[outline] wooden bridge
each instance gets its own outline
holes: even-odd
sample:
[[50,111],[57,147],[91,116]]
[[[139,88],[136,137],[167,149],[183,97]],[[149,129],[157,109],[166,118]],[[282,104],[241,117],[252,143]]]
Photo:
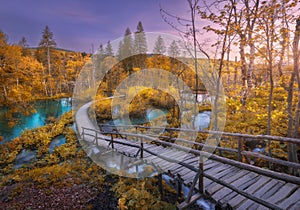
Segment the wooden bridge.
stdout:
[[[143,161],[154,164],[158,168],[176,179],[179,194],[181,190],[181,183],[186,184],[190,189],[189,194],[185,200],[176,207],[182,209],[188,206],[205,194],[214,200],[220,208],[227,209],[300,209],[300,178],[286,174],[273,171],[255,166],[243,161],[244,159],[259,158],[269,162],[269,163],[282,165],[296,170],[300,170],[300,164],[286,161],[254,152],[246,151],[243,148],[243,142],[248,139],[278,141],[282,142],[300,144],[300,140],[296,139],[261,135],[256,136],[243,134],[210,131],[213,134],[222,134],[222,141],[232,140],[237,142],[237,149],[218,147],[215,148],[219,155],[208,153],[200,150],[206,144],[187,141],[183,139],[176,138],[176,133],[184,129],[168,128],[165,129],[174,135],[168,136],[161,135],[157,136],[138,133],[137,131],[142,131],[146,132],[150,128],[143,126],[118,126],[118,130],[106,125],[100,125],[100,129],[93,123],[92,123],[87,115],[87,110],[90,104],[86,104],[77,111],[76,116],[76,124],[82,140],[102,146],[132,158],[132,164]],[[236,160],[222,157],[222,153],[230,153],[235,154]],[[192,133],[196,131],[186,129],[183,131]],[[205,134],[209,133],[207,131],[198,131]],[[151,127],[153,129],[162,129],[158,127],[155,128]],[[160,182],[160,190],[162,191]]]

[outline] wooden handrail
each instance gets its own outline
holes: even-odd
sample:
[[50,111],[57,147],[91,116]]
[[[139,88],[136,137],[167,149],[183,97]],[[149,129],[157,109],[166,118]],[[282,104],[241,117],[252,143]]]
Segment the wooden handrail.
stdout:
[[112,125],[98,124],[99,126],[114,127],[125,127],[123,128],[130,127],[134,128],[155,129],[163,129],[171,131],[178,131],[191,132],[195,133],[196,132],[200,133],[213,134],[228,136],[235,137],[242,137],[245,139],[249,138],[253,139],[262,140],[270,140],[283,142],[300,144],[300,139],[295,138],[283,137],[279,136],[263,135],[255,135],[247,134],[233,133],[220,131],[206,130],[197,130],[181,128],[168,128],[153,126],[153,127],[137,125]]
[[[255,172],[259,174],[264,175],[281,180],[286,181],[300,185],[300,178],[286,174],[268,170],[251,165],[237,161],[222,157],[221,157],[217,155],[206,152],[193,149],[185,147],[186,146],[178,145],[173,143],[167,142],[150,137],[146,135],[130,133],[122,132],[117,132],[123,135],[124,135],[143,138],[153,142],[180,150],[193,154],[197,156],[201,156],[209,158],[216,161],[235,166],[239,168]],[[114,132],[106,132],[103,134],[109,134]],[[158,158],[159,157],[161,156],[157,154]],[[297,167],[299,166],[297,165],[293,165]],[[144,150],[146,151],[145,147]],[[116,134],[118,133],[113,133]]]
[[[203,176],[230,189],[250,199],[267,207],[274,209],[282,209],[275,205],[267,202],[260,198],[254,196],[248,193],[221,180],[215,178],[211,176],[203,171],[203,161],[201,161],[202,157],[206,157],[219,162],[238,167],[239,168],[255,172],[259,174],[264,175],[281,180],[293,183],[300,185],[300,178],[277,172],[271,171],[254,166],[237,161],[229,159],[212,154],[206,152],[188,148],[184,146],[175,144],[174,143],[162,141],[152,137],[146,135],[130,133],[122,132],[101,132],[90,129],[86,129],[95,132],[95,136],[100,139],[104,139],[106,141],[110,141],[105,138],[98,137],[97,133],[106,134],[111,134],[112,137],[115,134],[119,134],[128,136],[137,137],[140,141],[140,145],[133,145],[116,140],[115,143],[125,144],[127,145],[136,147],[141,149],[141,152],[145,151],[153,155],[166,160],[170,162],[174,162],[196,172],[199,175],[193,180],[193,187],[197,182],[194,180],[199,179],[199,190],[203,192]],[[199,168],[196,168],[182,161],[180,162],[177,161],[156,153],[145,148],[143,148],[143,139],[146,139],[152,142],[161,143],[159,144],[171,147],[199,156],[200,162]],[[298,165],[293,165],[294,167],[298,168]],[[83,127],[83,135],[84,133],[84,129]],[[245,154],[249,155],[249,152]],[[190,199],[191,196],[187,197]],[[291,164],[296,164],[295,162]],[[143,157],[141,154],[141,158]]]

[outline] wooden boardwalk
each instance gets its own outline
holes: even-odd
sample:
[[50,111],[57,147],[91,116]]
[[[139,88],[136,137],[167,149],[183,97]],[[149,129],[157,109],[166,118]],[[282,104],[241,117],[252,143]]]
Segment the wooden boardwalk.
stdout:
[[[239,166],[246,163],[233,162],[230,160],[226,163],[214,155],[209,159],[203,162],[203,171],[201,171],[200,157],[197,152],[190,152],[182,150],[178,148],[169,147],[171,143],[158,145],[159,141],[154,144],[153,138],[147,136],[143,139],[140,135],[127,133],[118,133],[125,138],[105,136],[98,130],[94,130],[95,126],[87,122],[79,122],[79,118],[84,119],[77,115],[76,117],[77,127],[81,134],[81,138],[86,141],[93,142],[97,145],[104,146],[127,156],[132,157],[132,164],[141,160],[152,163],[164,172],[167,173],[191,187],[192,191],[199,190],[203,181],[203,193],[213,199],[220,208],[227,209],[300,209],[300,178],[276,172],[271,172],[279,178],[269,177],[260,168],[253,166],[249,166],[249,170]],[[185,208],[202,195],[199,192],[189,197],[186,201],[176,206],[180,209]],[[117,134],[114,130],[105,133]],[[198,177],[203,175],[202,180]]]

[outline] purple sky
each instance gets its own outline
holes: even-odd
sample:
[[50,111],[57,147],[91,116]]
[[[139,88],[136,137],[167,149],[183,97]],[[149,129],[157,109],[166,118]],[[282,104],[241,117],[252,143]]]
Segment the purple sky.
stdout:
[[96,50],[101,42],[104,44],[109,40],[113,40],[122,36],[128,26],[134,33],[138,21],[142,21],[144,28],[146,32],[156,32],[175,33],[173,29],[166,23],[162,20],[159,9],[159,4],[165,9],[173,13],[183,16],[188,15],[188,6],[186,1],[182,0],[42,0],[2,0],[0,10],[0,29],[8,35],[9,39],[9,43],[16,43],[24,36],[30,46],[37,46],[41,37],[42,30],[48,25],[53,34],[59,48],[90,52],[93,44]]

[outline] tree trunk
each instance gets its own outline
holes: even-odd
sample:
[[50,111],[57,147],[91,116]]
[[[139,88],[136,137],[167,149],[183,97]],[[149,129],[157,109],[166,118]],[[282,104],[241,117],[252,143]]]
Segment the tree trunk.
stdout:
[[50,48],[48,45],[47,50],[47,58],[48,70],[48,74],[51,75],[51,71],[50,60]]
[[226,65],[227,75],[227,85],[229,90],[230,86],[231,81],[230,83],[231,78],[230,75],[230,70],[229,66],[230,58],[229,59],[230,55],[230,48],[231,42],[229,39],[229,43],[227,53],[227,61]]
[[247,82],[248,88],[252,89],[251,88],[255,85],[253,85],[254,81],[253,82],[254,74],[254,68],[255,52],[255,46],[252,40],[252,35],[249,35],[249,40],[250,52],[249,63],[249,67],[247,73]]
[[244,106],[246,104],[247,94],[248,85],[247,84],[247,70],[245,54],[245,46],[244,41],[245,43],[245,37],[243,36],[241,36],[240,48],[240,52],[241,68],[242,86],[243,87],[241,95],[242,97],[242,101],[241,101]]
[[[295,35],[293,44],[293,48],[294,66],[294,70],[296,77],[298,85],[298,101],[296,109],[295,122],[294,130],[293,134],[293,138],[298,138],[298,134],[300,113],[300,84],[299,65],[299,60],[300,56],[299,49],[300,29],[300,15],[297,21],[295,32]],[[294,143],[292,146],[292,150],[293,160],[294,162],[298,162],[298,159],[296,153],[296,146]]]
[[4,98],[5,102],[7,98],[7,93],[6,86],[3,84],[2,83],[4,94]]
[[237,56],[235,56],[235,62],[234,75],[234,89],[236,89],[237,81]]
[[[297,104],[295,118],[294,133],[293,130],[293,122],[294,122],[292,109],[293,103],[293,89],[295,77],[297,78],[298,88],[298,95],[299,97],[300,95],[299,84],[300,86],[299,69],[299,54],[300,54],[298,49],[299,45],[300,33],[300,16],[297,20],[297,22],[295,30],[295,34],[293,44],[293,50],[294,68],[291,76],[289,85],[287,102],[288,104],[287,110],[288,114],[288,125],[287,136],[296,138],[298,135],[300,104],[300,100],[298,96],[298,102]],[[291,143],[288,143],[288,160],[292,162],[298,162],[298,160],[296,152],[296,145]],[[293,169],[290,169],[290,172],[293,173]]]

